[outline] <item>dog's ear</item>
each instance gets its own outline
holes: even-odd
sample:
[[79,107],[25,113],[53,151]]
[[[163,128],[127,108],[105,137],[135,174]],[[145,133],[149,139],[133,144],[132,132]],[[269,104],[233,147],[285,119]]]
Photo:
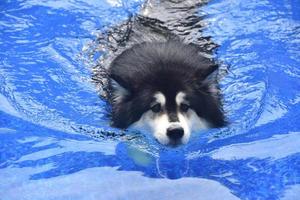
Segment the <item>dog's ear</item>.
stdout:
[[195,75],[195,79],[201,81],[203,81],[210,77],[210,75],[212,75],[219,67],[219,65],[214,63],[213,63],[209,65],[205,68],[200,68],[200,69],[196,71]]
[[111,99],[114,103],[118,103],[125,99],[129,96],[130,96],[130,90],[123,84],[121,82],[111,78],[109,81],[110,88],[111,94]]
[[217,64],[211,63],[213,64],[209,65],[205,68],[200,68],[195,74],[194,79],[196,84],[195,84],[197,88],[198,89],[202,91],[209,92],[209,93],[217,96],[219,93],[219,91],[217,81],[217,70],[219,67],[219,65]]

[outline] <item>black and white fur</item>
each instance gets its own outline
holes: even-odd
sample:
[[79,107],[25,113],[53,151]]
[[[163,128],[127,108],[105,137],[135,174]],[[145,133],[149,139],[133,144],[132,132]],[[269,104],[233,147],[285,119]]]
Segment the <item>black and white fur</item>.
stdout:
[[112,122],[113,126],[124,129],[129,127],[144,131],[151,133],[161,144],[170,145],[177,145],[187,143],[192,132],[212,127],[221,127],[225,125],[225,121],[219,92],[215,75],[218,65],[213,60],[202,55],[197,47],[173,40],[165,42],[146,42],[134,45],[130,48],[124,51],[114,59],[109,68],[109,88],[111,92],[109,98],[112,108]]

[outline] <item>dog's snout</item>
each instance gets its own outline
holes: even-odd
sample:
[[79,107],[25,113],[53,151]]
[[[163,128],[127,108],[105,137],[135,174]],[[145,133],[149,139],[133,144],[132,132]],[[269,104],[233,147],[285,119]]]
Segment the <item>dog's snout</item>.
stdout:
[[183,137],[184,133],[184,129],[181,127],[171,127],[167,129],[167,135],[171,140],[176,141],[177,141]]

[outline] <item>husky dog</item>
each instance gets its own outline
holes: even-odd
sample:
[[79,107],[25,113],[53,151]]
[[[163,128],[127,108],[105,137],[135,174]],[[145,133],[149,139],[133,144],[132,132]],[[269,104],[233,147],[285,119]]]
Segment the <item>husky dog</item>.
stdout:
[[[119,128],[132,128],[151,133],[162,144],[173,146],[187,143],[192,132],[196,132],[203,129],[214,127],[223,127],[226,123],[224,117],[216,76],[219,66],[211,57],[211,51],[213,44],[208,38],[197,36],[202,25],[202,21],[196,16],[199,1],[161,1],[153,0],[148,2],[141,12],[131,24],[130,31],[126,31],[127,46],[119,45],[122,50],[112,61],[107,69],[108,79],[108,99],[112,106],[112,125]],[[178,18],[179,24],[174,23],[173,17]]]
[[177,145],[183,143],[187,143],[192,132],[211,127],[222,127],[225,123],[224,116],[222,111],[220,99],[214,79],[210,76],[219,66],[211,60],[198,54],[198,49],[193,46],[173,41],[160,43],[146,43],[138,44],[126,50],[113,61],[110,68],[110,80],[109,84],[111,88],[112,120],[114,126],[121,128],[131,127],[152,132],[154,136],[160,143],[170,145]]

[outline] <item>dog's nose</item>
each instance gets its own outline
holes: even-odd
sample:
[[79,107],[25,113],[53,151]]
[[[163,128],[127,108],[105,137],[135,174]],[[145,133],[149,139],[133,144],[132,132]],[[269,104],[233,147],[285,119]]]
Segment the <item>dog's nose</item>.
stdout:
[[183,137],[184,133],[184,129],[181,127],[171,127],[167,129],[167,135],[171,140],[176,141],[177,141]]

